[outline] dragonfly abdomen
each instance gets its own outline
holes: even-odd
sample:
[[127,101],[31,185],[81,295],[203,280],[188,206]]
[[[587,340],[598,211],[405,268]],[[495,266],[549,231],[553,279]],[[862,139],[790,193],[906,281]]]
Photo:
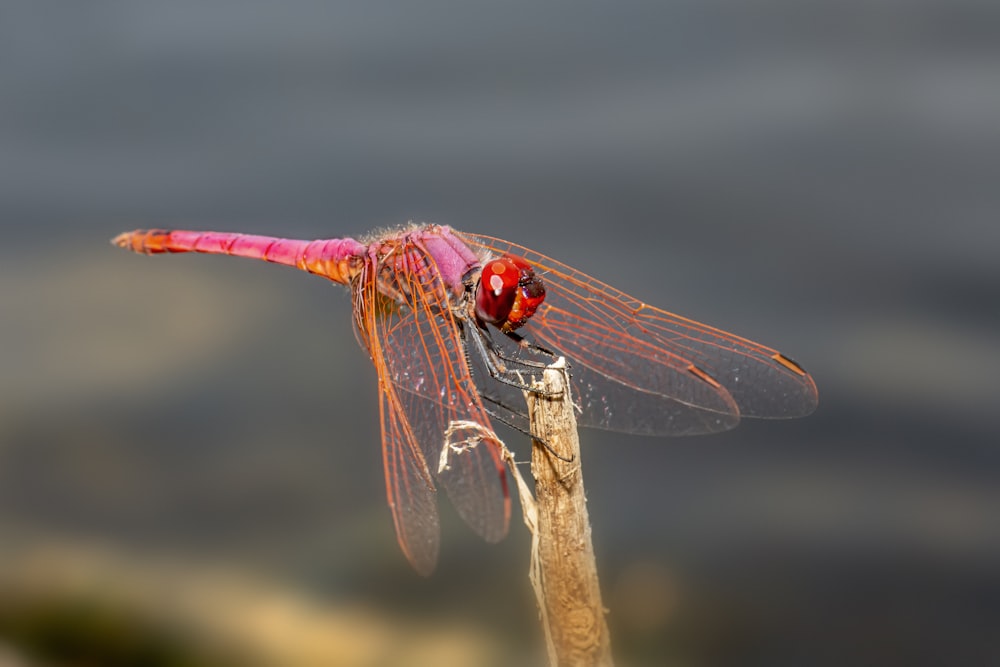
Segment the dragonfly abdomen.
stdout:
[[335,282],[346,285],[359,272],[364,261],[366,246],[351,238],[307,241],[255,235],[223,232],[200,232],[180,230],[136,230],[122,234],[111,240],[113,244],[139,253],[148,254],[195,252],[226,255],[256,259],[293,267],[325,277]]

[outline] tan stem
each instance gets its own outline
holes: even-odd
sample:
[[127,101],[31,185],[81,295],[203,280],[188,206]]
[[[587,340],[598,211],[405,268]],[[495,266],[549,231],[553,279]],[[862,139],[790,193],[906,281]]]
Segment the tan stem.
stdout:
[[526,392],[532,434],[546,443],[534,442],[531,469],[534,477],[537,512],[537,543],[532,563],[533,577],[552,664],[561,667],[608,667],[612,665],[609,634],[601,598],[582,477],[581,458],[572,401],[569,395],[565,368],[559,361],[545,370],[540,386],[542,393]]

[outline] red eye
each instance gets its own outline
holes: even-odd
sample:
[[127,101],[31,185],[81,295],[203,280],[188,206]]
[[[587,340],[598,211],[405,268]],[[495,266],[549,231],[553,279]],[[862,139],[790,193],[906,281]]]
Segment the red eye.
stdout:
[[543,301],[545,296],[545,290],[540,278],[536,276],[530,264],[520,257],[505,255],[486,263],[482,270],[476,295],[476,314],[482,321],[495,325],[505,332],[510,332],[524,325]]

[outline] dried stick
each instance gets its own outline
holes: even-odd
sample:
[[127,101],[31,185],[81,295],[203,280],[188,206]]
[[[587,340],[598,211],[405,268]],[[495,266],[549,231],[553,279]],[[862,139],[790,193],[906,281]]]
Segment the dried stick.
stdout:
[[[525,508],[525,521],[533,530],[531,577],[537,598],[551,665],[561,667],[611,667],[612,663],[609,634],[604,615],[583,485],[579,444],[564,360],[560,359],[545,370],[541,383],[536,383],[545,393],[526,392],[532,434],[545,442],[547,446],[534,441],[531,468],[535,481],[535,501],[533,508]],[[558,458],[548,448],[558,453]]]

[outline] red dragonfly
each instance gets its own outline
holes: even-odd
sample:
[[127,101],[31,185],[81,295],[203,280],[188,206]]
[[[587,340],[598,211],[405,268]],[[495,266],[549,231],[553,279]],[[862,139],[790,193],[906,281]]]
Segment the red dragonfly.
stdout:
[[[797,363],[773,349],[650,306],[560,262],[510,242],[436,225],[420,225],[374,235],[362,242],[350,238],[304,241],[234,233],[141,230],[120,234],[112,243],[145,254],[196,252],[254,258],[300,268],[351,288],[354,326],[359,343],[368,351],[378,375],[383,454],[388,499],[401,549],[418,572],[428,575],[436,565],[439,543],[439,523],[434,491],[442,486],[465,521],[487,541],[497,541],[507,533],[510,511],[507,477],[490,416],[524,430],[526,422],[522,393],[525,379],[559,354],[568,360],[580,424],[619,432],[652,435],[682,435],[717,432],[734,427],[741,417],[786,418],[808,415],[818,404],[813,378]],[[462,441],[479,442],[442,468],[438,465],[443,449]]]

